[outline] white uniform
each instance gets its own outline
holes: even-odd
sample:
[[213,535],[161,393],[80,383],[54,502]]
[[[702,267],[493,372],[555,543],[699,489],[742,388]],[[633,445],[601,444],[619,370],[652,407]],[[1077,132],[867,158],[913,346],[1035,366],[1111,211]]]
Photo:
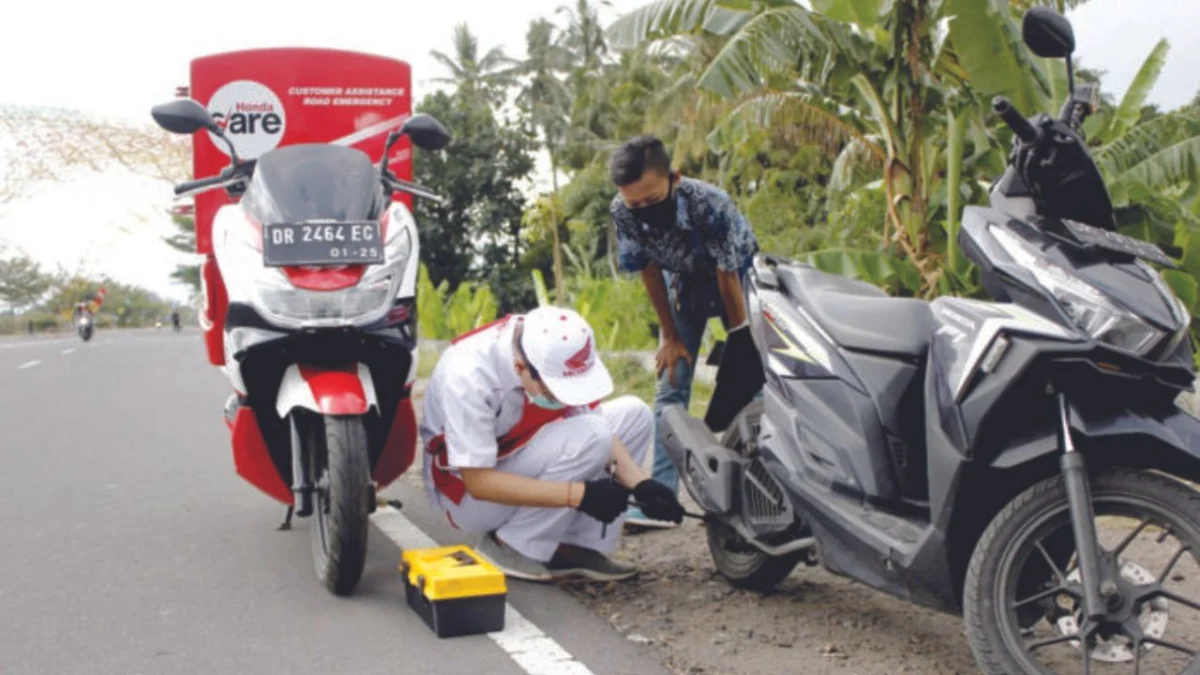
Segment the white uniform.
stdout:
[[607,477],[614,435],[623,442],[636,464],[641,465],[648,452],[654,429],[652,412],[644,402],[630,395],[595,406],[552,411],[535,406],[528,401],[514,364],[513,333],[517,317],[507,317],[458,340],[443,353],[427,387],[420,429],[425,452],[424,473],[427,495],[434,506],[446,512],[451,524],[472,532],[495,532],[502,541],[530,559],[547,562],[560,543],[576,544],[608,555],[616,546],[624,516],[609,525],[603,538],[601,522],[572,508],[517,507],[476,500],[466,492],[457,468],[490,468],[549,481],[584,481]]

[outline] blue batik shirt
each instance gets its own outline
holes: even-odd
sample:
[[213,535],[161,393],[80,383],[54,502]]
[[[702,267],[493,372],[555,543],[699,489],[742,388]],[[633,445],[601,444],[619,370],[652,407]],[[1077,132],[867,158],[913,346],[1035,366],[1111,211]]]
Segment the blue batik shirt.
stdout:
[[674,189],[678,204],[675,228],[653,228],[638,220],[618,195],[612,202],[611,213],[616,227],[618,266],[626,272],[639,272],[651,261],[674,276],[681,276],[697,283],[708,281],[715,283],[716,271],[735,271],[742,275],[750,268],[754,254],[759,250],[757,239],[727,193],[718,187],[696,179],[682,178]]

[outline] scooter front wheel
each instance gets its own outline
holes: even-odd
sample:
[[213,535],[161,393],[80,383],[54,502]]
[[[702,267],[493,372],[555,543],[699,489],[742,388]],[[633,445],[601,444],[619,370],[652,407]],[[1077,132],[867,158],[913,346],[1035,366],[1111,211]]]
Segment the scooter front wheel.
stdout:
[[371,501],[370,472],[366,433],[362,418],[357,417],[325,416],[323,438],[318,433],[308,434],[309,439],[322,439],[321,447],[310,448],[309,456],[315,480],[314,513],[309,529],[312,554],[317,576],[330,591],[337,595],[350,595],[363,574],[367,550]]
[[[1200,589],[1197,578],[1200,550],[1200,493],[1170,477],[1148,471],[1110,468],[1097,471],[1089,478],[1099,543],[1099,564],[1107,581],[1083,580],[1078,563],[1066,491],[1061,475],[1042,481],[1014,498],[994,519],[977,544],[967,572],[964,591],[964,614],[972,650],[982,670],[990,675],[1096,672],[1102,666],[1117,668],[1122,672],[1200,674],[1200,620]],[[1084,603],[1084,583],[1098,584],[1106,606],[1089,616]]]

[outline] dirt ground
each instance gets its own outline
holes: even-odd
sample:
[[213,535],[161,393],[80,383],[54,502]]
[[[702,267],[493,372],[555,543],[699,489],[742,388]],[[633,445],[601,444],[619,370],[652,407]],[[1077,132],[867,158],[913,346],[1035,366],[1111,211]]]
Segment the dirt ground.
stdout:
[[[962,618],[917,607],[816,567],[799,566],[773,593],[767,595],[731,588],[715,570],[708,549],[703,525],[690,519],[675,529],[625,533],[616,558],[637,564],[643,572],[633,580],[619,584],[565,583],[563,587],[609,622],[621,635],[653,652],[669,671],[682,675],[776,675],[789,672],[810,675],[963,675],[980,672],[972,656]],[[1200,614],[1172,604],[1167,638],[1195,649],[1200,641]],[[1175,570],[1170,588],[1193,600],[1200,599],[1200,566],[1186,557]],[[1156,575],[1175,551],[1169,546],[1141,549],[1142,540],[1155,538],[1146,533],[1129,550]],[[1144,659],[1140,673],[1171,675],[1181,672],[1182,660],[1157,647],[1153,659]],[[1081,653],[1069,645],[1059,645],[1051,655],[1057,673],[1083,673]],[[1094,662],[1090,672],[1101,675],[1133,672],[1132,665],[1103,666]],[[1101,541],[1111,548],[1132,526],[1106,532],[1102,526]],[[403,479],[420,486],[420,471],[412,470]],[[700,510],[684,495],[685,504],[692,513]]]

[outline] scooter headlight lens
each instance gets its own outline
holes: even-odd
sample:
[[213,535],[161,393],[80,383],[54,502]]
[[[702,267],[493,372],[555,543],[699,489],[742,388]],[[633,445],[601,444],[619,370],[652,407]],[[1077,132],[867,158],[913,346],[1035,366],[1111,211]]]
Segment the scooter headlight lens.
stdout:
[[1050,261],[1033,247],[1015,235],[1001,228],[993,228],[993,234],[1016,263],[1029,270],[1038,282],[1058,303],[1079,329],[1097,341],[1143,356],[1163,338],[1164,334],[1144,321],[1134,313],[1118,305],[1101,291],[1064,268]]

